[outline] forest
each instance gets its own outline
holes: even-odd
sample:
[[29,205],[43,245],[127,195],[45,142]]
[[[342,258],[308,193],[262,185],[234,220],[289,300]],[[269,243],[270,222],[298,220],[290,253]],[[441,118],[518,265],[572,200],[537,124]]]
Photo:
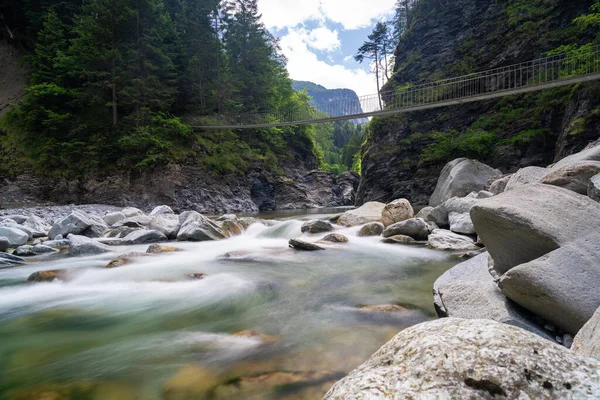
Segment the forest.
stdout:
[[21,62],[30,70],[25,97],[0,121],[2,172],[8,174],[25,166],[37,172],[68,176],[82,176],[102,170],[152,167],[172,163],[191,163],[216,173],[243,173],[256,164],[277,170],[280,161],[290,157],[290,148],[308,148],[317,158],[320,168],[339,172],[360,166],[356,161],[363,138],[361,129],[350,123],[240,131],[224,131],[205,132],[191,127],[217,121],[232,114],[284,109],[309,103],[308,95],[293,90],[278,43],[261,22],[256,0],[0,0],[0,40],[6,40],[27,54]]

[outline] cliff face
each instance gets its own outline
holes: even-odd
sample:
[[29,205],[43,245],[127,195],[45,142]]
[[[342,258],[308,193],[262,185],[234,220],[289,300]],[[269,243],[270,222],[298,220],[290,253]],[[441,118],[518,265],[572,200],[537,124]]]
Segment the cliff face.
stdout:
[[[311,82],[299,81],[293,81],[292,86],[294,90],[299,91],[306,89],[308,94],[311,98],[311,104],[320,110],[326,112],[332,116],[340,116],[356,114],[361,114],[363,111],[360,105],[358,97],[356,93],[349,89],[328,89],[320,85]],[[345,109],[334,109],[330,106],[332,103],[345,101],[349,102]],[[368,122],[368,118],[363,118],[355,121],[357,123],[364,123]]]
[[[507,173],[528,165],[545,165],[581,149],[600,136],[597,106],[600,102],[600,85],[593,83],[486,101],[374,119],[363,151],[362,178],[357,198],[358,204],[373,200],[385,201],[405,197],[416,203],[426,204],[435,186],[439,173],[448,160],[461,156],[476,158]],[[394,76],[382,91],[412,83],[417,84],[532,60],[561,45],[586,42],[591,34],[573,28],[572,19],[589,11],[590,0],[460,0],[449,2],[434,0],[420,0],[414,11],[414,20],[397,48]]]

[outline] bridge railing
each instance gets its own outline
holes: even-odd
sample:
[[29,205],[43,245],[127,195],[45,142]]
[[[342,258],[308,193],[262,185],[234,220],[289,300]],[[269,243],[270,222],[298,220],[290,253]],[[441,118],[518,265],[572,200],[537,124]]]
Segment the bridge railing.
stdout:
[[[428,108],[437,104],[442,105],[457,104],[466,100],[476,100],[503,94],[518,93],[543,87],[549,87],[572,83],[575,79],[600,73],[600,45],[588,49],[554,55],[527,62],[419,85],[412,85],[376,94],[362,96],[357,99],[345,99],[328,103],[327,105],[299,107],[292,109],[269,111],[231,116],[222,125],[230,128],[247,127],[277,126],[326,122],[338,119],[354,119],[406,110],[407,111]],[[219,126],[210,126],[204,128],[219,128]]]

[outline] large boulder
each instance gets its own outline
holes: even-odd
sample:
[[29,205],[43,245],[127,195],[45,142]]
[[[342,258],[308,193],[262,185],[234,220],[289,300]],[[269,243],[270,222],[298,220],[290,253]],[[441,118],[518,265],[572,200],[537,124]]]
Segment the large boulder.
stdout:
[[135,245],[136,244],[147,244],[152,243],[165,242],[169,239],[162,233],[157,230],[152,230],[140,229],[132,232],[123,238],[123,244]]
[[322,247],[313,243],[312,243],[297,239],[290,239],[289,242],[289,246],[297,250],[306,251],[315,251],[324,250],[326,249]]
[[539,183],[542,183],[565,188],[580,194],[587,195],[589,180],[594,176],[600,173],[600,161],[579,161],[564,166],[560,168],[555,168],[541,179]]
[[50,239],[54,239],[57,235],[61,235],[66,238],[69,234],[80,235],[91,237],[100,237],[102,234],[108,227],[102,218],[92,215],[85,214],[78,211],[73,211],[71,214],[55,223],[50,230],[48,235]]
[[0,237],[5,237],[9,243],[9,247],[16,247],[24,245],[29,241],[29,235],[24,231],[15,227],[4,226],[0,226]]
[[586,323],[577,334],[574,339],[571,349],[574,353],[581,356],[592,357],[600,360],[600,308],[598,308],[590,319]]
[[133,207],[128,207],[120,211],[127,217],[125,218],[130,218],[138,216],[145,216],[144,212],[137,208]]
[[558,327],[565,332],[575,335],[600,305],[600,246],[600,234],[596,233],[583,238],[579,239],[539,258],[512,268],[501,277],[499,285],[503,293],[509,298]]
[[492,256],[494,263],[493,269],[499,277],[515,266],[534,260],[586,234],[600,225],[600,204],[584,196],[579,195],[569,190],[544,184],[532,184],[519,187],[488,199],[480,200],[471,210],[471,218],[478,234]]
[[587,195],[593,200],[600,202],[600,174],[598,174],[590,178],[590,179],[588,183]]
[[148,229],[155,230],[160,232],[170,239],[175,239],[179,231],[181,224],[178,216],[173,214],[167,213],[162,213],[156,215],[152,217],[150,224],[148,225]]
[[179,216],[179,220],[181,226],[177,235],[177,240],[182,241],[206,241],[226,239],[229,235],[221,229],[221,227],[211,220],[195,211],[188,211],[183,213]]
[[553,165],[553,169],[561,168],[569,164],[580,161],[600,161],[600,146],[596,146],[582,151],[569,156],[562,159]]
[[427,220],[429,215],[434,209],[434,207],[429,206],[425,206],[427,207],[423,207],[416,215],[415,218],[421,218]]
[[426,222],[422,219],[413,218],[403,221],[399,222],[389,226],[383,231],[382,236],[386,238],[398,235],[402,235],[411,237],[417,240],[427,240],[430,233],[429,227]]
[[499,194],[505,191],[507,185],[509,181],[512,176],[512,174],[510,174],[493,180],[489,187],[489,192],[495,195]]
[[550,171],[549,169],[535,166],[529,166],[521,169],[509,177],[509,178],[504,191],[512,190],[521,186],[530,184],[539,183],[542,178],[547,175]]
[[397,199],[386,205],[383,210],[381,216],[381,221],[386,227],[395,223],[409,219],[414,217],[414,211],[410,202],[406,199]]
[[3,220],[5,221],[0,221],[0,226],[13,228],[16,229],[20,230],[28,235],[28,240],[32,240],[33,238],[33,231],[26,227],[15,222],[11,220]]
[[480,200],[476,198],[477,194],[474,192],[465,197],[454,197],[447,200],[430,211],[427,217],[427,221],[433,222],[440,226],[447,226],[450,224],[449,217],[450,213],[462,214],[469,213],[471,208]]
[[320,233],[329,232],[334,230],[333,226],[328,222],[320,220],[312,220],[304,223],[301,227],[301,233]]
[[103,218],[103,219],[108,226],[112,226],[117,223],[127,218],[122,212],[114,212],[106,214]]
[[32,235],[34,238],[45,237],[48,233],[51,227],[42,219],[36,216],[30,216],[22,223],[23,227],[27,228],[32,231]]
[[24,264],[25,262],[26,261],[22,258],[8,253],[1,253],[0,251],[0,267],[14,266],[17,265]]
[[338,220],[337,224],[348,227],[353,226],[363,225],[370,222],[381,222],[382,212],[386,205],[384,203],[376,202],[369,202],[356,209],[345,212]]
[[578,356],[563,347],[552,343],[536,335],[519,328],[489,320],[444,318],[439,320],[423,323],[403,330],[374,354],[371,358],[334,385],[325,395],[324,400],[411,399],[585,399],[600,397],[600,361]]
[[470,213],[467,212],[463,213],[453,212],[449,212],[448,217],[449,225],[452,232],[463,234],[476,234],[475,229],[470,217]]
[[8,238],[4,236],[0,236],[0,252],[5,252],[9,249],[11,244]]
[[442,250],[461,251],[476,250],[479,248],[473,239],[467,236],[462,235],[446,230],[440,229],[436,229],[428,236],[428,247],[434,249]]
[[441,204],[452,197],[463,197],[474,191],[479,191],[484,189],[489,179],[501,176],[501,171],[492,168],[478,161],[463,158],[459,158],[448,163],[443,169],[438,180],[436,188],[430,199],[429,205],[434,207]]
[[155,216],[167,214],[174,214],[174,212],[171,207],[170,207],[166,205],[156,206],[150,213],[149,216]]
[[532,315],[515,303],[505,297],[500,290],[488,270],[488,253],[484,252],[469,260],[456,265],[437,279],[433,285],[434,305],[439,317],[451,317],[473,319],[490,319],[522,328],[546,338],[550,338],[545,332],[532,322]]
[[72,256],[87,256],[100,254],[110,252],[111,250],[108,246],[101,243],[97,241],[84,236],[69,234],[67,238],[69,241],[69,254]]

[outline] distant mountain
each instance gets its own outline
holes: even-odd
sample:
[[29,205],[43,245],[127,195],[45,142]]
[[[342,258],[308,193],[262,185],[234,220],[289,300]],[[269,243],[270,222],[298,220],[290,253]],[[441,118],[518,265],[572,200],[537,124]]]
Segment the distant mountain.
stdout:
[[[306,89],[308,94],[311,98],[311,104],[320,110],[332,116],[341,116],[357,114],[361,114],[363,111],[356,93],[349,89],[328,89],[312,82],[302,81],[293,81],[292,86],[295,91],[301,91]],[[355,119],[354,122],[362,124],[368,122],[367,118]]]

